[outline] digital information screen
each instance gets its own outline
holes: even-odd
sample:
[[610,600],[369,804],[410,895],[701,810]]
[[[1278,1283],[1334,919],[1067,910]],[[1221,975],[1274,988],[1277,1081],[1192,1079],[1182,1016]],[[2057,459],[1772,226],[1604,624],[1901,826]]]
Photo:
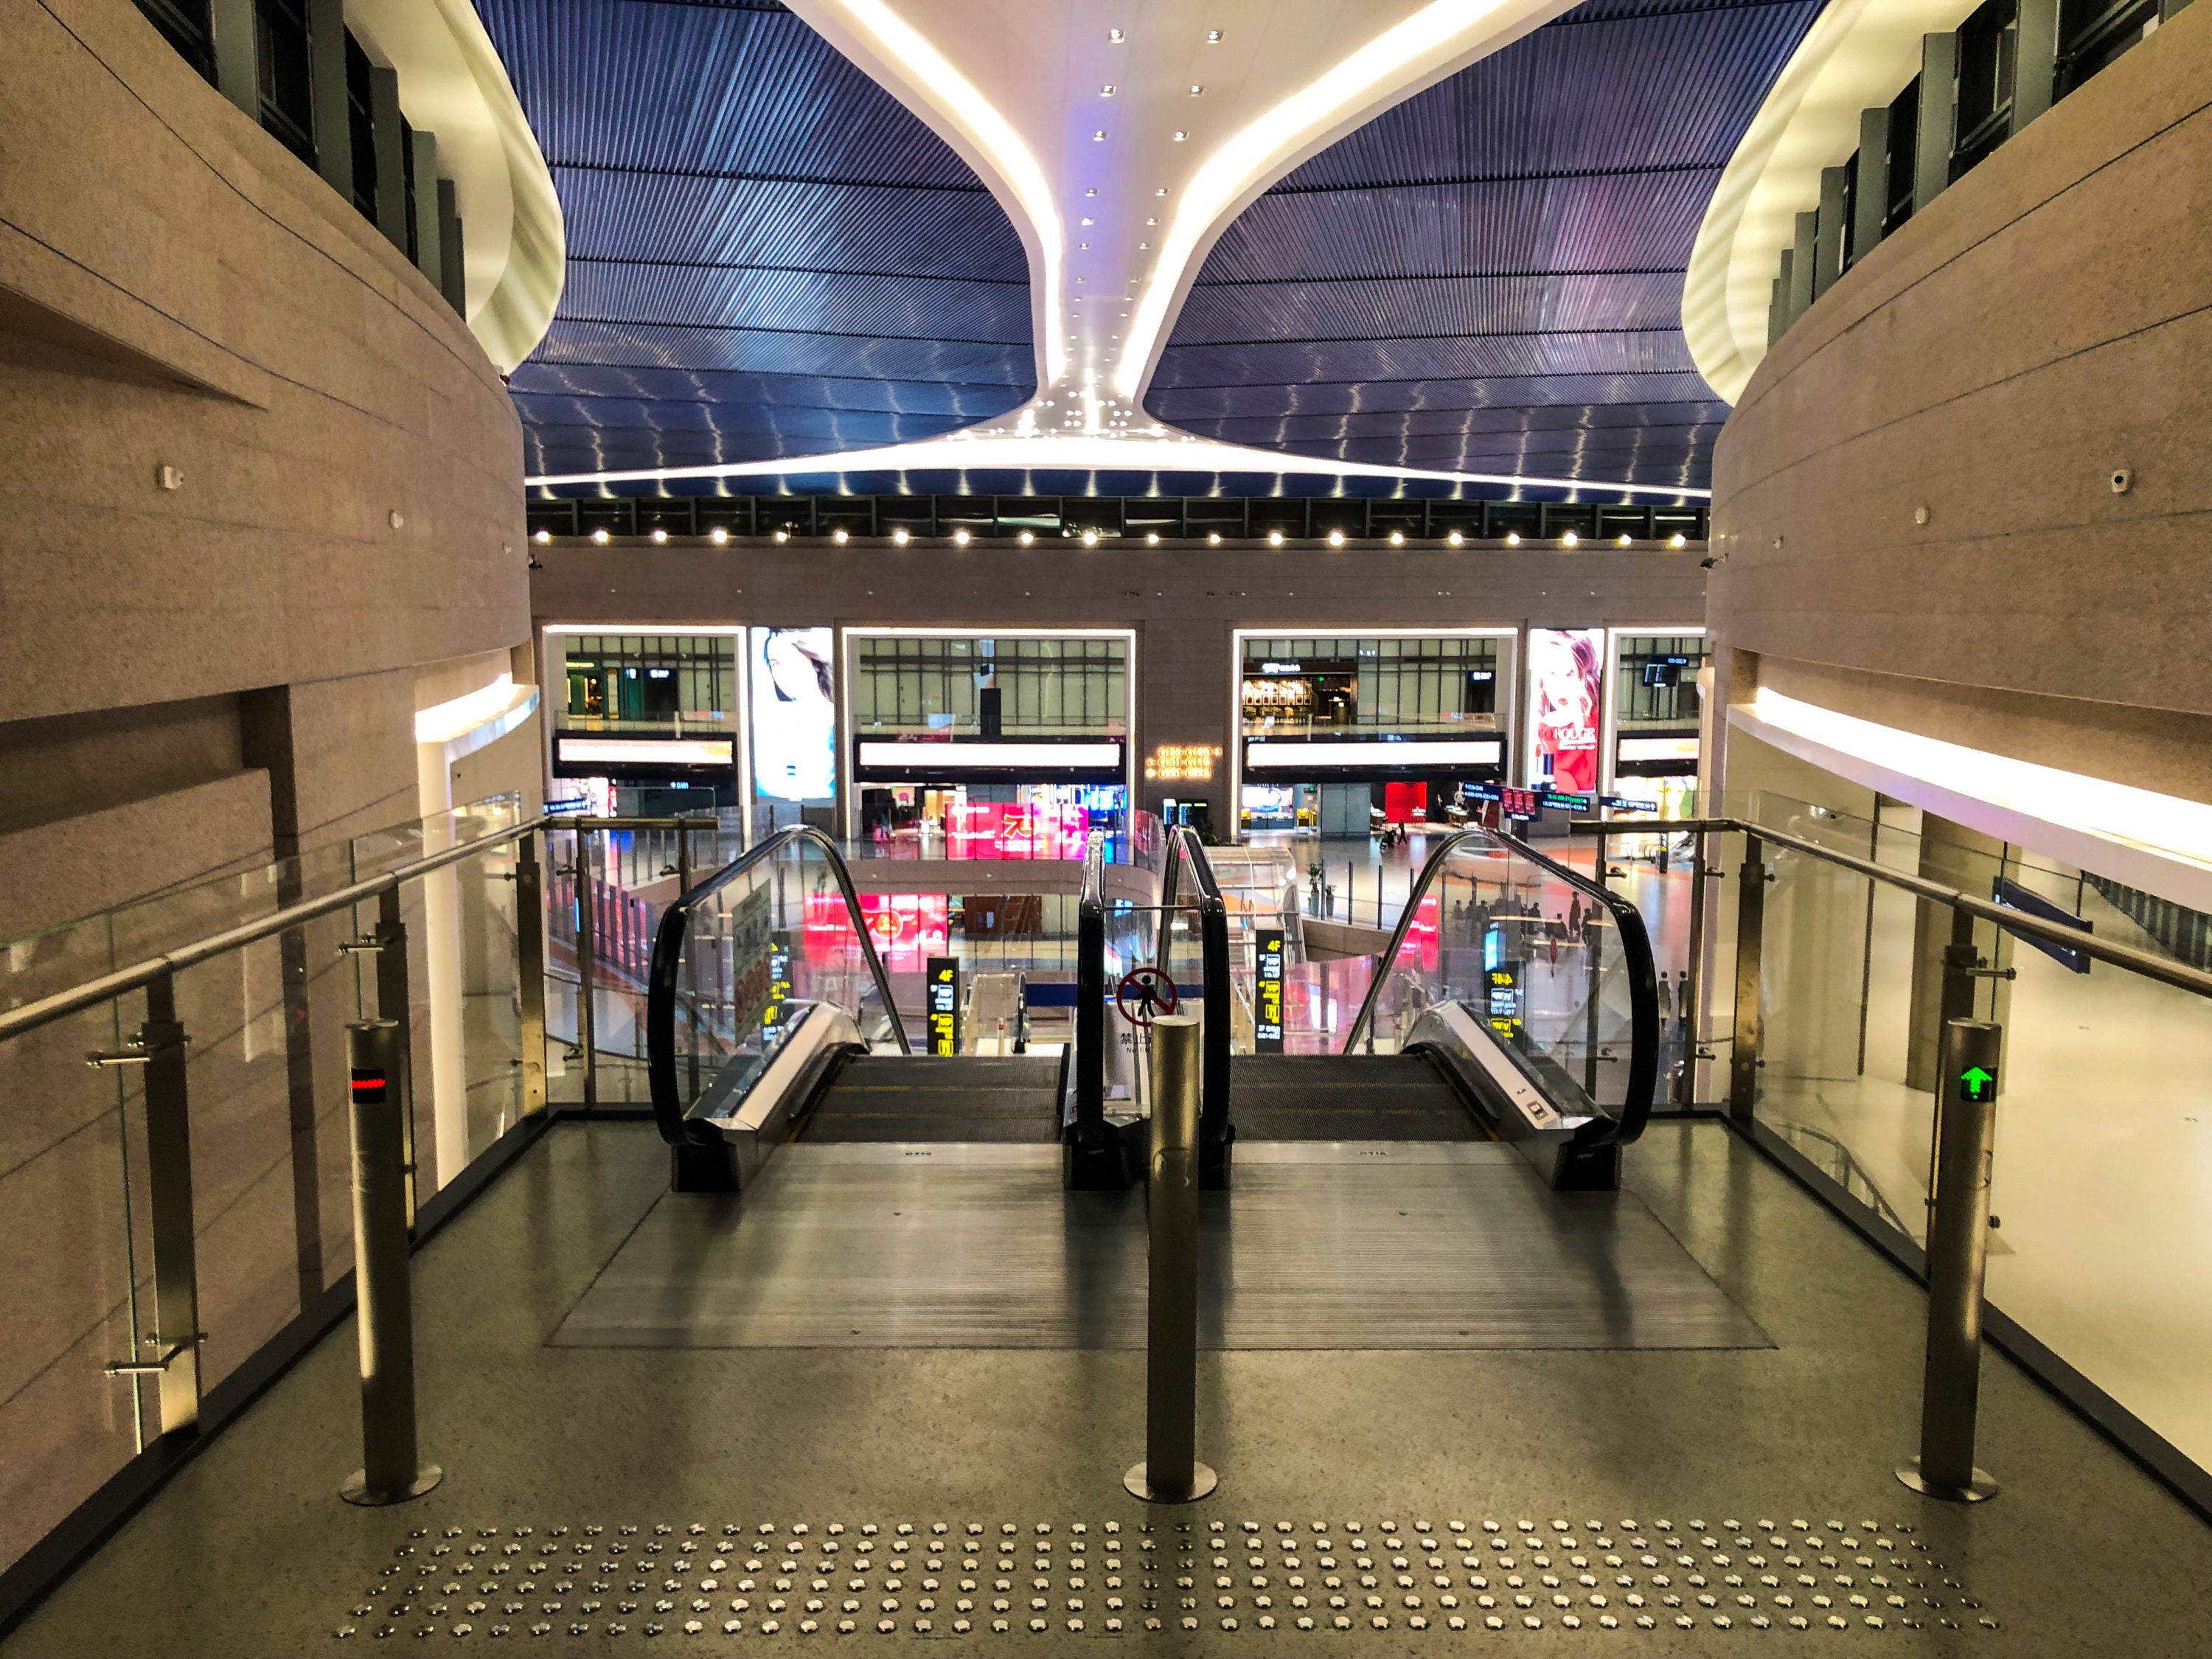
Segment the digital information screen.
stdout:
[[793,802],[824,802],[834,797],[836,769],[831,630],[828,628],[757,628],[750,629],[752,763],[757,793],[761,798]]
[[1255,931],[1255,1053],[1277,1054],[1283,1052],[1283,1013],[1285,935],[1280,929],[1263,929]]
[[1483,949],[1487,990],[1486,1021],[1499,1036],[1517,1041],[1522,1030],[1520,963],[1506,955],[1504,930],[1493,927],[1486,933]]
[[770,935],[768,991],[761,1016],[763,1033],[771,1033],[785,1022],[793,990],[791,937],[787,930],[774,930]]
[[959,1054],[959,970],[957,958],[933,956],[927,960],[925,975],[928,1053],[939,1056],[951,1056]]

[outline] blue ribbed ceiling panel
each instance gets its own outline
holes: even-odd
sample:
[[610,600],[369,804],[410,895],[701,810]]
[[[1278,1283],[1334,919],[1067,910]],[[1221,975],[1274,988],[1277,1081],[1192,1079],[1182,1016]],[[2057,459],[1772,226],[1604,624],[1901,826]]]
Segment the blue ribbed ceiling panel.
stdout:
[[1209,255],[1161,359],[1146,403],[1158,418],[1201,434],[1312,456],[1435,468],[1705,487],[1713,441],[1728,410],[1696,374],[1680,332],[1680,290],[1690,250],[1721,169],[1823,0],[1592,0],[1384,114],[1297,169],[1239,216]]
[[477,0],[549,162],[567,221],[569,261],[563,298],[547,339],[512,379],[531,473],[744,461],[925,438],[1006,412],[1035,391],[1027,264],[1018,236],[995,198],[933,132],[775,0]]

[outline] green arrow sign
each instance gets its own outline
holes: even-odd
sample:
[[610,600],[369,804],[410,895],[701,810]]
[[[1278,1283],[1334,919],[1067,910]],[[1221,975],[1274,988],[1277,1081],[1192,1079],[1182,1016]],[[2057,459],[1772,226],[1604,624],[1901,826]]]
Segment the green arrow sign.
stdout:
[[1960,1079],[1963,1098],[1968,1102],[1978,1103],[1994,1098],[1996,1077],[1993,1073],[1979,1066],[1973,1066],[1961,1073]]

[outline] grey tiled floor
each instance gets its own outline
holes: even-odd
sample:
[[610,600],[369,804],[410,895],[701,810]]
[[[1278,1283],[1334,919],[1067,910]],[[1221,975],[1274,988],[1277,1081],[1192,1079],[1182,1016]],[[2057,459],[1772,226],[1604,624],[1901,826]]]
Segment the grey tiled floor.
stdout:
[[[2006,1485],[1995,1504],[1955,1511],[1906,1493],[1889,1472],[1911,1449],[1919,1362],[1918,1292],[1717,1124],[1657,1127],[1629,1157],[1629,1181],[1653,1217],[1776,1345],[1743,1349],[1218,1351],[1201,1355],[1200,1450],[1224,1475],[1218,1496],[1172,1516],[1148,1516],[1121,1491],[1121,1472],[1141,1454],[1142,1354],[1116,1348],[578,1348],[548,1342],[662,1194],[665,1158],[648,1130],[625,1125],[560,1127],[427,1249],[417,1262],[425,1451],[449,1471],[430,1498],[401,1510],[353,1510],[334,1492],[358,1461],[351,1329],[329,1338],[6,1641],[0,1659],[349,1653],[391,1621],[420,1650],[620,1654],[644,1641],[655,1583],[635,1617],[580,1609],[578,1583],[543,1638],[489,1636],[496,1611],[455,1639],[459,1615],[354,1618],[385,1566],[422,1564],[447,1527],[500,1528],[489,1560],[526,1525],[537,1548],[559,1527],[641,1528],[633,1545],[726,1526],[880,1526],[886,1544],[899,1523],[1051,1525],[1065,1564],[1079,1522],[1093,1548],[1152,1521],[1164,1546],[1250,1521],[1380,1534],[1383,1521],[1535,1525],[1675,1522],[1877,1522],[1946,1564],[1925,1583],[1956,1577],[2000,1628],[1904,1628],[1792,1631],[1765,1589],[1760,1630],[1742,1613],[1723,1631],[1690,1598],[1693,1628],[1676,1630],[1648,1568],[1637,1571],[1656,1627],[1601,1629],[1587,1605],[1572,1629],[1539,1596],[1540,1626],[1450,1632],[1433,1599],[1416,1630],[1385,1565],[1389,1626],[1376,1630],[1357,1589],[1352,1631],[1267,1629],[1240,1560],[1233,1615],[1218,1609],[1210,1561],[1194,1557],[1199,1630],[1182,1630],[1177,1588],[1162,1579],[1163,1631],[1105,1632],[1102,1595],[1074,1632],[1057,1604],[1044,1634],[1026,1630],[1032,1577],[1064,1602],[1073,1569],[1016,1568],[1010,1632],[954,1635],[945,1607],[919,1633],[909,1583],[889,1636],[874,1633],[884,1568],[878,1568],[857,1634],[799,1633],[804,1567],[776,1633],[757,1598],[775,1594],[767,1557],[738,1633],[681,1634],[682,1602],[660,1644],[727,1654],[778,1641],[879,1649],[931,1639],[1036,1648],[1120,1641],[1157,1652],[1351,1644],[1372,1656],[1475,1650],[1683,1655],[1734,1651],[2058,1656],[2202,1654],[2212,1534],[2051,1399],[1993,1356],[1985,1372],[1984,1461]],[[1685,1539],[1699,1573],[1720,1580],[1711,1548]],[[1288,1591],[1277,1548],[1264,1575]]]

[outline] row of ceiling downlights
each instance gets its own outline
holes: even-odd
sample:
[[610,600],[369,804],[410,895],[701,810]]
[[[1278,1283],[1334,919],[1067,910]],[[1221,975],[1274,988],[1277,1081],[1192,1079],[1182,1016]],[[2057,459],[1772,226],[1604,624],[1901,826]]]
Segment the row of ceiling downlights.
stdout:
[[[1084,547],[1095,547],[1103,539],[1122,540],[1120,537],[1089,528],[1062,530],[1062,537],[1078,540]],[[732,539],[727,528],[717,526],[695,538],[721,546]],[[1333,530],[1315,539],[1332,548],[1344,548],[1350,539],[1342,530]],[[1498,540],[1506,547],[1517,547],[1543,540],[1510,531]],[[918,539],[902,526],[878,538],[902,547]],[[1559,547],[1571,550],[1582,545],[1586,539],[1571,529],[1553,539]],[[957,529],[939,540],[954,546],[967,547],[973,538],[966,529]],[[1445,547],[1463,547],[1468,538],[1455,529],[1437,538]],[[1271,547],[1283,547],[1291,540],[1280,529],[1268,532],[1263,539]],[[653,527],[645,538],[654,544],[666,544],[672,538],[665,527]],[[602,526],[589,532],[587,539],[598,545],[609,544],[613,536]],[[1678,532],[1665,538],[1663,546],[1680,551],[1688,544],[1685,535]],[[1409,538],[1401,531],[1393,531],[1382,539],[1393,547],[1407,546]],[[846,545],[853,538],[846,529],[830,531],[827,539],[836,545]],[[1019,546],[1029,547],[1037,540],[1034,532],[1024,529],[1013,538]],[[550,531],[541,528],[533,532],[533,540],[542,545],[555,539]],[[1626,549],[1635,545],[1635,538],[1623,533],[1612,540],[1614,546]],[[773,532],[772,541],[781,544],[792,538],[790,531],[780,528]],[[1209,532],[1204,539],[1210,547],[1222,545],[1225,538],[1218,532]],[[1145,545],[1158,546],[1164,539],[1158,532],[1147,532],[1143,538]]]

